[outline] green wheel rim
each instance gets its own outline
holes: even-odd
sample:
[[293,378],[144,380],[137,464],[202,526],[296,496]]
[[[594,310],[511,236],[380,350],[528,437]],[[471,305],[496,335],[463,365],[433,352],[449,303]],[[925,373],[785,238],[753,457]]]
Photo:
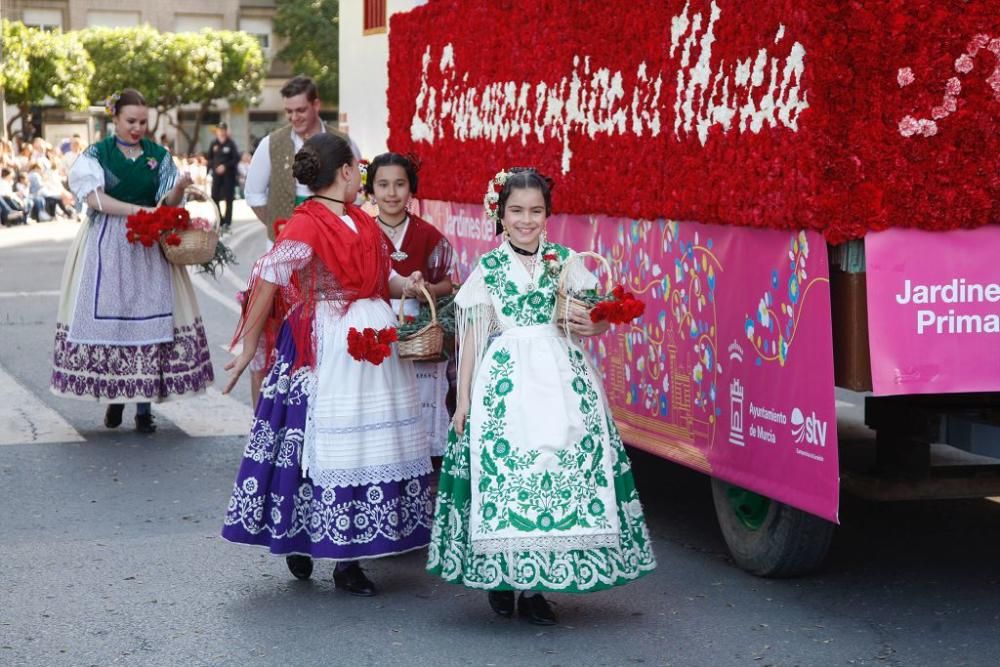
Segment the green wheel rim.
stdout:
[[768,498],[737,486],[728,485],[726,489],[726,496],[734,513],[742,525],[752,532],[761,528],[769,512],[771,500]]

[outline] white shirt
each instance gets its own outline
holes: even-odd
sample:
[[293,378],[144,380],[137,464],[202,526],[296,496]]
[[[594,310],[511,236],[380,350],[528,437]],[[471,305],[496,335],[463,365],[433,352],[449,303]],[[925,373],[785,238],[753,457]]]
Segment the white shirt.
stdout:
[[[270,134],[261,140],[253,154],[245,179],[244,191],[246,203],[252,207],[262,207],[267,205],[271,168],[269,145]],[[310,189],[295,180],[295,191],[296,197],[309,197],[312,193]],[[293,131],[291,135],[293,146],[293,155],[304,145],[304,139]],[[356,157],[360,158],[359,150],[353,141],[349,140],[353,151]],[[321,131],[326,132],[326,126],[321,122]]]

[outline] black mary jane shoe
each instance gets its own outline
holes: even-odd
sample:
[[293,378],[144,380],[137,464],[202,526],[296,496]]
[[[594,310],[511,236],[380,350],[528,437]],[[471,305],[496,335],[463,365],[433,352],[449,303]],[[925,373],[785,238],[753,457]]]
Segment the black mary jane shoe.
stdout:
[[555,615],[550,605],[541,594],[536,594],[529,596],[522,593],[518,599],[518,613],[520,617],[535,625],[544,626],[551,626],[557,623]]
[[488,599],[490,607],[497,615],[507,618],[512,617],[515,609],[515,595],[513,591],[489,591],[488,595]]
[[286,557],[286,564],[292,575],[298,579],[303,580],[309,579],[313,571],[313,561],[311,557],[302,555],[290,555]]
[[108,428],[117,428],[122,422],[124,408],[124,404],[109,404],[106,410],[104,421],[104,425]]
[[156,432],[157,428],[154,422],[154,417],[150,414],[144,414],[135,416],[135,428],[136,432],[144,434],[151,434]]
[[353,596],[366,597],[376,596],[375,584],[368,578],[358,563],[353,563],[343,571],[334,569],[333,579],[336,587],[343,589]]

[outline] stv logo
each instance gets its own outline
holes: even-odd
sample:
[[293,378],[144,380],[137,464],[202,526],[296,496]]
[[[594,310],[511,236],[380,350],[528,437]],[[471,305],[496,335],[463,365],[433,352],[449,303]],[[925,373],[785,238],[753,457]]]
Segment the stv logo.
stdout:
[[791,415],[792,434],[796,443],[801,443],[803,440],[809,444],[825,447],[828,426],[827,422],[819,419],[814,411],[810,416],[806,417],[799,408],[794,408]]

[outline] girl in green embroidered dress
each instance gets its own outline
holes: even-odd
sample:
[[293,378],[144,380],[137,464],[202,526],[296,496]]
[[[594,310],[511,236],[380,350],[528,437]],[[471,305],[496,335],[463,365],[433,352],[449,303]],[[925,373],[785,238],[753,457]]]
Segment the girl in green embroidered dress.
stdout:
[[577,262],[565,267],[573,250],[545,240],[544,228],[551,209],[550,181],[532,169],[500,173],[493,183],[503,185],[492,207],[487,196],[487,213],[494,212],[506,240],[481,258],[455,298],[460,352],[457,406],[443,463],[427,569],[448,581],[488,591],[490,606],[501,616],[513,615],[516,591],[522,591],[516,603],[519,614],[535,624],[552,625],[556,620],[541,591],[590,592],[631,582],[656,567],[650,541],[627,457],[598,376],[574,338],[606,333],[608,323],[592,323],[586,316],[570,318],[568,339],[552,317],[560,271],[571,271],[566,280],[571,288],[592,288],[597,280]]

